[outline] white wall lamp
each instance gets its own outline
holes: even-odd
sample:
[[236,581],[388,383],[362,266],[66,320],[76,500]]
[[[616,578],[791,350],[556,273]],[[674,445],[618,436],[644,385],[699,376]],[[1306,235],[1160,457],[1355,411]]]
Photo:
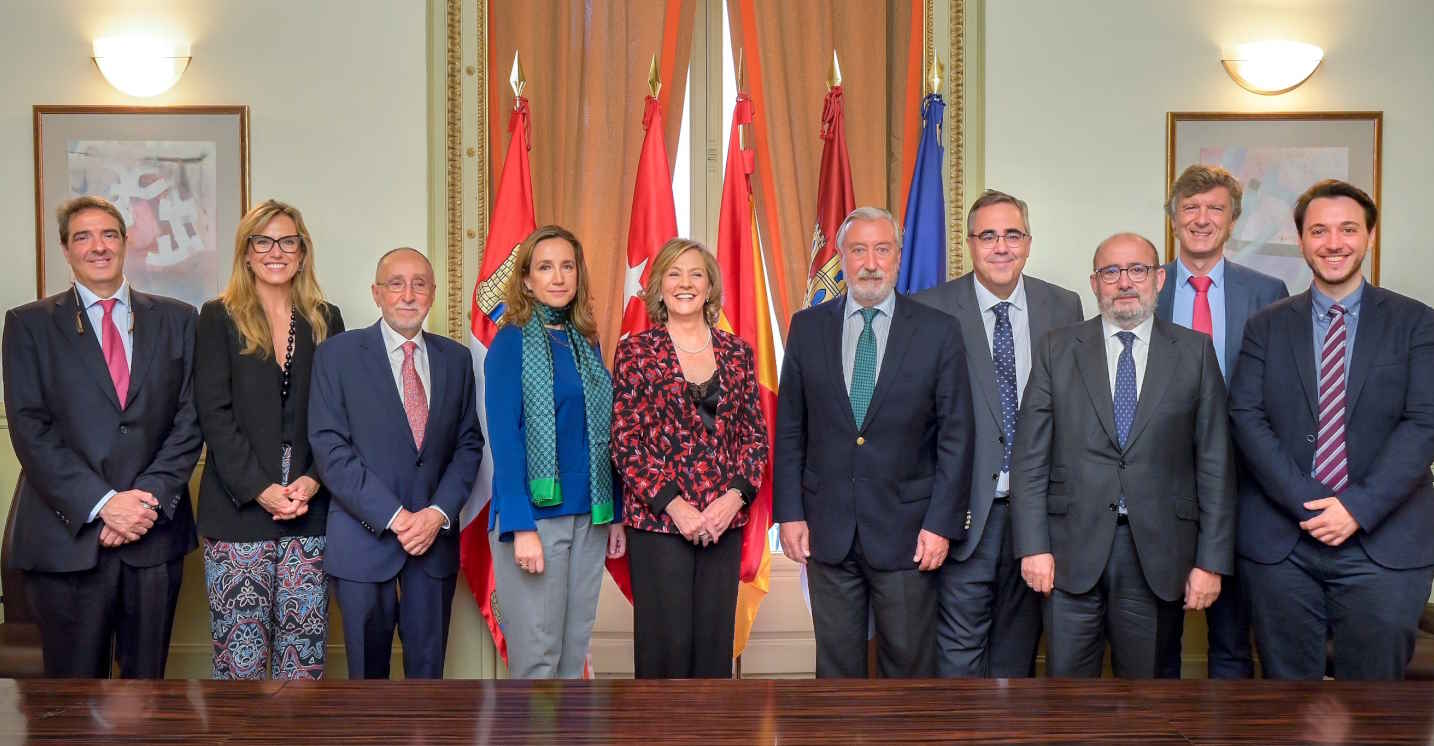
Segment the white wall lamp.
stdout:
[[151,38],[137,37],[108,37],[95,40],[93,44],[93,61],[110,84],[122,92],[135,97],[152,97],[167,91],[177,83],[191,61],[190,47],[187,43],[159,41]]
[[1324,52],[1319,46],[1292,41],[1262,41],[1238,45],[1223,55],[1221,62],[1225,70],[1234,81],[1247,90],[1262,95],[1279,95],[1292,90],[1307,80],[1321,64]]

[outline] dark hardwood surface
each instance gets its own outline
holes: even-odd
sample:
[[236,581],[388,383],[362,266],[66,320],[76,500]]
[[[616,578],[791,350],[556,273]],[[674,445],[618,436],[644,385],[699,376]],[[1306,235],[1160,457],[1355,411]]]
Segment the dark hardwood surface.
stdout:
[[834,681],[534,682],[500,681],[242,683],[173,680],[161,682],[0,680],[0,743],[409,744],[533,743],[739,744],[1056,743],[1195,744],[1434,744],[1434,683],[1158,681]]

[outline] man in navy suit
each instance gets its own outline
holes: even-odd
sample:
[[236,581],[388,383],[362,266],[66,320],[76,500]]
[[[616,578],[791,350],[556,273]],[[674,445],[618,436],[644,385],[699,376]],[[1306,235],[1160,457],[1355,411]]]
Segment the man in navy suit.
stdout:
[[[1284,281],[1228,260],[1223,253],[1241,212],[1242,190],[1240,182],[1224,168],[1196,164],[1187,168],[1172,185],[1166,208],[1179,248],[1179,258],[1164,265],[1167,280],[1157,298],[1156,318],[1208,334],[1212,338],[1220,368],[1228,387],[1248,318],[1264,307],[1289,295]],[[1206,611],[1208,638],[1208,676],[1212,678],[1250,678],[1253,674],[1249,606],[1236,575],[1224,577],[1221,594]],[[1175,634],[1164,656],[1163,677],[1180,678],[1181,669],[1181,635]],[[1236,454],[1237,486],[1248,479]]]
[[1417,626],[1434,578],[1434,490],[1430,477],[1434,440],[1434,308],[1364,282],[1361,268],[1376,226],[1377,206],[1365,192],[1345,182],[1329,180],[1312,185],[1295,203],[1294,218],[1304,259],[1315,275],[1309,290],[1265,309],[1249,321],[1230,395],[1235,438],[1255,478],[1253,494],[1241,499],[1238,527],[1238,570],[1248,585],[1257,644],[1265,675],[1276,678],[1319,679],[1326,673],[1326,636],[1333,633],[1333,675],[1340,679],[1400,679],[1412,654]]
[[187,485],[202,445],[192,393],[196,311],[182,302],[133,290],[124,277],[126,230],[120,210],[100,197],[81,197],[62,204],[57,213],[61,247],[76,279],[73,288],[7,312],[3,344],[4,394],[12,443],[22,468],[13,533],[14,565],[25,572],[27,594],[40,626],[46,677],[108,677],[116,659],[123,678],[163,678],[185,554],[197,545]]
[[934,677],[939,572],[952,542],[962,539],[969,500],[973,446],[971,396],[960,328],[954,318],[894,292],[900,261],[900,229],[889,212],[869,207],[852,211],[835,236],[849,293],[798,313],[792,319],[779,390],[773,481],[773,507],[785,555],[808,568],[819,677],[865,677],[868,613],[874,611],[880,672],[889,677]]
[[372,293],[383,318],[372,326],[333,337],[317,349],[312,377],[309,435],[318,471],[334,498],[329,511],[326,569],[335,579],[336,598],[342,610],[350,678],[387,678],[395,626],[402,642],[406,678],[442,678],[450,614],[458,567],[459,510],[470,494],[481,458],[483,438],[476,416],[475,391],[470,352],[450,339],[422,331],[437,286],[427,257],[410,247],[387,252],[379,261]]

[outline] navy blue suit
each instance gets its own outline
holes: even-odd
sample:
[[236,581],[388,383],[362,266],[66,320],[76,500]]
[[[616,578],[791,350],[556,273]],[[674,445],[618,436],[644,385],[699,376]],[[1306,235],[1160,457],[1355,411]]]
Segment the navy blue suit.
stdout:
[[[1223,577],[1221,594],[1206,612],[1208,639],[1207,672],[1210,678],[1249,678],[1253,676],[1249,602],[1236,574]],[[1228,387],[1237,363],[1246,323],[1256,312],[1289,295],[1283,280],[1225,259],[1223,292],[1225,312],[1224,348],[1224,380]],[[1173,323],[1178,259],[1164,265],[1166,279],[1157,299],[1156,318]],[[1181,663],[1180,634],[1171,635],[1171,647],[1164,655],[1163,677],[1179,678]],[[1237,495],[1254,488],[1248,484],[1250,478],[1237,449],[1235,460]]]
[[1413,650],[1415,627],[1434,577],[1434,489],[1429,478],[1434,442],[1434,310],[1415,300],[1365,283],[1347,377],[1345,430],[1349,485],[1337,496],[1360,526],[1340,547],[1328,547],[1309,536],[1297,524],[1315,516],[1302,503],[1330,496],[1330,490],[1311,476],[1318,426],[1318,373],[1315,361],[1311,293],[1307,291],[1269,307],[1250,320],[1230,392],[1232,424],[1236,441],[1254,478],[1240,502],[1237,547],[1240,571],[1249,580],[1257,641],[1267,676],[1316,679],[1325,672],[1325,629],[1333,629],[1337,678],[1399,678]]
[[[326,572],[338,579],[337,594],[343,613],[350,677],[386,677],[395,624],[403,640],[406,677],[441,677],[451,602],[458,569],[459,515],[476,478],[484,441],[476,415],[475,386],[470,351],[450,339],[424,332],[431,386],[428,420],[421,451],[415,446],[378,323],[329,338],[316,352],[311,387],[308,434],[318,472],[332,496],[327,525]],[[409,556],[386,526],[400,507],[414,512],[437,505],[451,521],[423,556]],[[397,603],[395,583],[402,588],[402,604]]]

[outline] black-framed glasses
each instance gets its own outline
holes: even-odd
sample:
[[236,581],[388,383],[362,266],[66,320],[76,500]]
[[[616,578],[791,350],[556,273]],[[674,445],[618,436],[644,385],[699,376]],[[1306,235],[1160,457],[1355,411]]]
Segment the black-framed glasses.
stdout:
[[1132,283],[1144,283],[1158,267],[1144,264],[1135,264],[1127,267],[1121,267],[1113,265],[1100,268],[1095,270],[1094,274],[1098,276],[1104,284],[1114,284],[1118,282],[1121,274],[1126,274]]
[[304,243],[302,237],[298,235],[290,235],[277,238],[261,235],[251,235],[248,240],[250,249],[256,253],[267,254],[277,245],[282,252],[288,254],[296,253],[302,248]]
[[991,230],[984,231],[978,234],[968,232],[968,237],[974,239],[984,248],[989,249],[994,247],[998,242],[1003,240],[1008,247],[1017,246],[1029,238],[1031,234],[1018,230],[1012,229],[1001,233]]
[[400,277],[393,277],[380,285],[388,291],[396,295],[401,293],[410,288],[415,295],[425,296],[433,291],[433,285],[421,276],[410,281]]

